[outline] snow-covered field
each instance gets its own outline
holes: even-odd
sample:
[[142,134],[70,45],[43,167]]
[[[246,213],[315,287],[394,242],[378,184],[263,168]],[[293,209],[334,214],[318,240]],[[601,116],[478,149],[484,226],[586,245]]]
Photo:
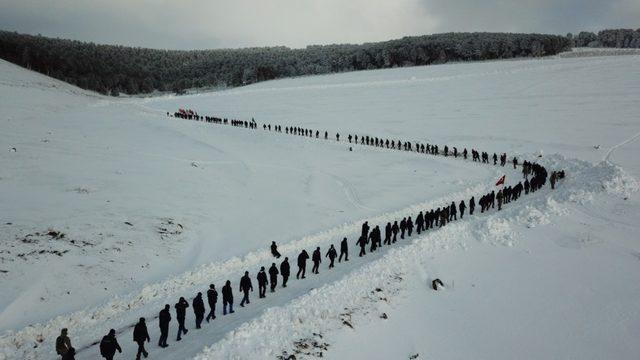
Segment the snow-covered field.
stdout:
[[[640,246],[635,237],[640,224],[638,189],[640,139],[640,55],[589,57],[471,63],[360,72],[273,81],[226,91],[178,97],[167,96],[148,99],[111,99],[92,94],[0,61],[0,271],[0,358],[53,358],[53,342],[61,327],[69,327],[73,345],[82,349],[112,328],[125,329],[119,337],[126,359],[136,352],[127,326],[143,315],[149,319],[151,358],[269,358],[302,350],[332,358],[475,358],[636,358],[640,347],[635,340],[640,333]],[[380,136],[501,152],[539,161],[551,169],[566,168],[569,176],[556,191],[545,189],[510,205],[503,212],[473,217],[346,264],[301,281],[291,280],[292,285],[187,335],[177,344],[172,323],[168,350],[157,349],[157,321],[151,320],[164,305],[205,290],[208,283],[231,280],[235,288],[242,272],[272,264],[267,245],[277,240],[284,255],[294,258],[301,248],[325,247],[349,236],[353,257],[355,237],[363,218],[376,225],[428,208],[483,194],[506,171],[508,184],[520,178],[515,171],[462,161],[358,146],[350,153],[345,142],[325,141],[168,118],[165,113],[183,107],[207,114],[324,130]],[[442,278],[448,289],[436,293],[427,286],[434,277]],[[96,358],[96,346],[81,350],[78,359]]]

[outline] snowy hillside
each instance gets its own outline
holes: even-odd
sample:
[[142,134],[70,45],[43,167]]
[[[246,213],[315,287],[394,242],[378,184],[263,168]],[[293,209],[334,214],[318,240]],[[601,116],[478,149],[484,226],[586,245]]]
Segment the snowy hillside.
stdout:
[[[0,61],[0,163],[0,287],[0,358],[52,359],[59,328],[68,327],[79,359],[95,359],[99,350],[90,344],[115,327],[126,358],[134,357],[130,326],[140,315],[149,319],[151,358],[247,359],[274,358],[285,353],[310,358],[320,351],[328,358],[474,358],[636,358],[640,328],[640,245],[635,238],[640,222],[638,190],[640,135],[638,95],[640,91],[640,55],[596,57],[598,56],[458,64],[361,72],[274,81],[226,91],[179,97],[116,99],[98,96]],[[538,161],[551,169],[567,169],[568,177],[554,192],[549,187],[500,211],[474,216],[360,259],[356,257],[355,239],[363,219],[376,224],[486,192],[505,173],[510,184],[522,178],[516,170],[439,157],[361,146],[351,150],[343,138],[352,133],[480,149]],[[190,332],[177,344],[172,322],[169,349],[157,348],[157,313],[165,303],[171,304],[230,278],[235,287],[243,271],[254,273],[273,262],[267,247],[274,240],[292,261],[301,249],[325,248],[348,236],[353,260],[330,271],[323,262],[320,274],[258,299],[252,305]],[[187,107],[204,114],[324,130],[343,135],[341,143],[176,119],[165,114]],[[447,289],[435,293],[427,284],[439,276]],[[187,327],[193,329],[192,311],[188,311]]]

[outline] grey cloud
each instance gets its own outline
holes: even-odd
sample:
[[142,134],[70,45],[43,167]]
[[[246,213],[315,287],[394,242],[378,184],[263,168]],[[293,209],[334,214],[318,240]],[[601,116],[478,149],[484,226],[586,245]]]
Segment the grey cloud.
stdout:
[[183,49],[282,45],[301,48],[309,44],[356,43],[385,40],[404,36],[453,31],[497,31],[563,33],[584,30],[598,30],[605,27],[638,27],[637,21],[640,17],[640,1],[634,0],[511,0],[254,0],[96,0],[0,0],[0,29],[104,43],[160,48]]

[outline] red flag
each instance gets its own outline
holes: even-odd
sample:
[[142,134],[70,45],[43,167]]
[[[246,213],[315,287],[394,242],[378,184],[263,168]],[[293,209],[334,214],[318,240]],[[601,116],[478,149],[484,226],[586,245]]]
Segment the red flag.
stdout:
[[496,186],[503,185],[505,183],[506,175],[504,175],[496,182]]

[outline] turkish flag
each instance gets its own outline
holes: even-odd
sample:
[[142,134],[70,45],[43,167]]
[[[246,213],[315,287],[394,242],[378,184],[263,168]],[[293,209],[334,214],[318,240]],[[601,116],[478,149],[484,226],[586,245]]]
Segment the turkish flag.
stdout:
[[505,183],[506,175],[504,175],[496,182],[496,186],[499,186],[504,184]]

